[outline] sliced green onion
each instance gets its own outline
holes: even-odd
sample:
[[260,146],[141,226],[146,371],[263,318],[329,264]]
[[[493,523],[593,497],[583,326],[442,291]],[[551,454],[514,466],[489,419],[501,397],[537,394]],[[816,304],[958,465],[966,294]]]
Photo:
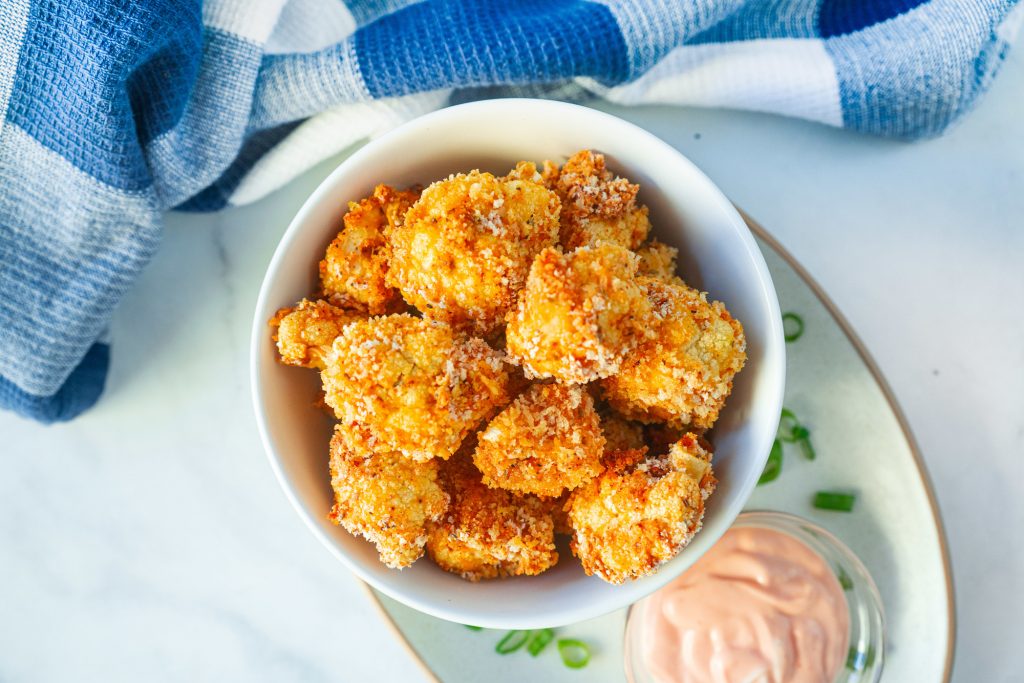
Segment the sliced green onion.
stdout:
[[805,458],[809,460],[814,460],[816,457],[816,453],[812,444],[809,438],[809,432],[807,435],[800,438],[797,441]]
[[527,645],[527,649],[530,655],[535,657],[540,654],[554,638],[555,634],[554,630],[550,628],[545,628],[534,631],[532,637]]
[[820,509],[847,512],[852,512],[856,498],[855,494],[830,491],[818,491],[815,495],[813,502],[814,507]]
[[508,632],[498,643],[494,650],[499,654],[505,655],[514,652],[522,647],[530,637],[531,631],[522,631],[514,630]]
[[854,585],[852,580],[842,567],[837,567],[837,579],[844,591],[849,591],[853,589]]
[[795,441],[793,434],[794,430],[800,427],[800,423],[793,411],[783,407],[781,414],[777,437],[786,442],[791,442]]
[[[795,341],[801,337],[805,328],[803,319],[798,315],[791,312],[787,312],[782,315],[784,338],[787,343]],[[786,332],[786,325],[787,321],[792,321],[795,325],[795,329],[789,332]]]
[[585,667],[589,662],[591,655],[590,649],[588,645],[580,640],[572,639],[560,639],[557,643],[558,650],[564,664],[567,668],[579,669]]
[[781,441],[776,439],[773,444],[764,469],[757,483],[759,485],[765,484],[774,480],[781,474],[783,450]]
[[478,626],[468,625],[464,625],[464,627],[470,630],[475,631],[481,631],[482,627]]
[[866,652],[861,652],[855,647],[850,648],[845,666],[852,671],[860,671],[872,665],[875,658],[875,651],[873,646],[869,646]]

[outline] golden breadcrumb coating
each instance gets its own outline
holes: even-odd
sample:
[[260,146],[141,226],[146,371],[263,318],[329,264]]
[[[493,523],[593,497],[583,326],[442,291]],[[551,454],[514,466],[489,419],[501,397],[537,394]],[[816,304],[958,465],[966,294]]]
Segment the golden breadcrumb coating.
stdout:
[[570,524],[574,530],[570,546],[588,575],[597,575],[609,583],[618,584],[653,573],[658,566],[674,557],[687,545],[700,528],[704,511],[704,503],[716,485],[710,464],[711,454],[695,435],[687,434],[662,457],[643,457],[643,450],[618,453],[618,465],[611,464],[603,474],[574,491],[567,502]]
[[492,420],[478,435],[478,444],[472,460],[483,474],[483,481],[487,486],[547,497],[558,497],[566,490],[571,490],[600,473],[605,440],[591,396],[580,387],[555,384],[534,384]]
[[388,230],[391,252],[387,283],[400,290],[407,301],[428,316],[483,335],[499,328],[524,283],[534,256],[557,241],[559,202],[556,194],[531,181],[498,179],[490,173],[475,172],[454,175],[427,188],[406,215],[404,223]]
[[355,433],[367,434],[367,446],[375,450],[396,450],[416,460],[450,457],[459,447],[466,435],[511,400],[508,390],[509,375],[501,356],[481,340],[460,337],[444,324],[401,313],[351,323],[335,341],[321,376],[327,401],[343,424]]
[[376,545],[382,563],[390,567],[399,569],[410,565],[423,554],[427,538],[426,524],[440,519],[448,506],[449,498],[438,482],[438,461],[416,462],[395,451],[368,451],[360,447],[361,439],[347,439],[343,427],[338,425],[330,444],[330,470],[335,499],[329,518],[353,534],[362,536]]
[[505,180],[520,180],[527,181],[542,185],[550,190],[556,190],[557,183],[559,172],[558,167],[552,162],[546,159],[539,170],[534,162],[522,161],[518,162],[505,178]]
[[521,496],[502,489],[492,489],[483,484],[480,474],[466,455],[462,452],[440,466],[440,480],[451,501],[448,511],[439,520],[429,526],[426,548],[431,559],[443,569],[472,581],[519,575],[536,575],[555,565],[559,558],[554,543],[554,527],[549,504],[533,496]]
[[560,170],[556,186],[562,205],[560,220],[560,244],[567,250],[604,241],[612,242],[629,249],[637,249],[646,238],[651,227],[646,206],[636,204],[636,197],[639,186],[613,174],[605,168],[605,156],[583,149],[568,159]]
[[613,407],[627,417],[645,422],[664,421],[680,427],[711,428],[732,389],[733,378],[746,362],[745,339],[740,323],[734,319],[720,302],[708,302],[705,294],[688,287],[643,277],[642,281],[654,309],[655,335],[627,355],[617,374],[604,380],[602,384],[606,398]]
[[356,202],[349,202],[349,210],[343,218],[344,227],[327,248],[325,256],[319,265],[321,286],[325,296],[336,305],[363,311],[373,315],[402,311],[406,306],[398,291],[386,283],[385,278],[388,269],[386,233],[387,229],[401,224],[407,211],[419,196],[419,192],[398,190],[383,184],[377,186],[371,196]]
[[605,405],[599,410],[601,429],[606,441],[604,449],[607,452],[641,449],[646,445],[643,425],[629,420],[618,414]]
[[334,340],[346,325],[357,320],[365,319],[365,315],[336,307],[325,301],[303,299],[293,308],[281,308],[269,322],[270,326],[275,329],[272,338],[276,343],[280,362],[289,365],[322,369],[324,365],[323,358],[330,350]]
[[539,378],[553,377],[566,382],[583,383],[611,375],[617,371],[624,357],[647,334],[650,327],[651,305],[635,278],[639,258],[627,249],[610,243],[600,243],[564,254],[553,248],[544,250],[535,259],[526,284],[506,329],[507,350],[514,362],[522,365],[528,377]]
[[682,285],[683,281],[677,275],[677,264],[678,250],[655,239],[651,240],[635,251],[640,258],[639,271],[640,275],[662,280],[668,283]]

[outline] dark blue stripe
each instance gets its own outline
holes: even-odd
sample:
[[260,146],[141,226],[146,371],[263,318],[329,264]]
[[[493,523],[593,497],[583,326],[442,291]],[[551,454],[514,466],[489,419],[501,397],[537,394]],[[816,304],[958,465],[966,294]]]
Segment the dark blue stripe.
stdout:
[[929,0],[822,0],[818,19],[820,36],[824,38],[852,33],[898,16],[925,3]]
[[[99,4],[85,0],[39,0],[32,2],[6,117],[44,146],[94,178],[117,189],[139,191],[152,184],[139,142],[140,135],[149,137],[169,128],[180,114],[193,82],[182,80],[197,69],[201,50],[171,58],[170,53],[194,42],[202,24],[199,0],[112,0]],[[132,106],[140,107],[139,115],[155,117],[138,125]],[[159,83],[158,92],[143,97],[140,90]],[[142,77],[135,74],[142,67]]]
[[94,405],[103,392],[110,362],[110,350],[108,344],[96,343],[91,347],[60,389],[53,396],[41,397],[25,393],[4,377],[0,376],[0,408],[10,410],[28,418],[47,424],[70,420]]
[[628,75],[628,50],[615,18],[605,6],[577,0],[527,0],[519,3],[502,0],[463,0],[452,2],[427,0],[375,21],[355,34],[355,46],[361,73],[371,97],[394,96],[443,88],[556,81],[575,76],[590,76],[608,84],[621,83]]

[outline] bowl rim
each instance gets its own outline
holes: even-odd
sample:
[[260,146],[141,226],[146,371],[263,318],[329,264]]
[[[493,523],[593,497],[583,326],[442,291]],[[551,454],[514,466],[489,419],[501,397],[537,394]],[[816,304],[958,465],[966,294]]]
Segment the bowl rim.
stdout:
[[[769,307],[763,362],[776,367],[777,383],[773,392],[768,388],[761,400],[770,400],[776,414],[781,410],[785,385],[786,356],[780,305],[767,265],[751,231],[735,207],[713,181],[683,153],[646,129],[616,116],[593,108],[561,101],[530,98],[502,98],[476,101],[445,107],[412,119],[373,139],[344,159],[319,184],[303,203],[284,231],[267,266],[256,301],[249,347],[250,390],[257,426],[264,451],[276,479],[286,497],[312,534],[358,578],[396,601],[437,618],[487,627],[524,629],[559,626],[599,616],[624,608],[661,588],[684,570],[669,571],[667,562],[645,584],[642,593],[628,590],[631,582],[615,588],[621,592],[621,598],[559,610],[536,617],[504,619],[499,615],[481,613],[470,615],[439,598],[432,601],[410,595],[391,584],[363,571],[323,530],[284,471],[281,458],[274,447],[262,405],[260,352],[267,336],[263,315],[274,283],[292,244],[304,230],[312,213],[328,199],[339,179],[391,141],[450,117],[465,115],[485,116],[497,109],[512,107],[548,109],[551,116],[589,117],[614,129],[625,130],[649,144],[662,149],[690,168],[705,185],[715,202],[728,216],[731,229],[735,232],[755,269],[758,284]],[[739,515],[757,483],[757,477],[750,477],[739,485],[735,499],[718,514],[729,522],[713,529],[703,528],[700,533],[709,540],[708,549],[724,534]],[[774,433],[762,437],[759,461],[762,467],[767,459]]]

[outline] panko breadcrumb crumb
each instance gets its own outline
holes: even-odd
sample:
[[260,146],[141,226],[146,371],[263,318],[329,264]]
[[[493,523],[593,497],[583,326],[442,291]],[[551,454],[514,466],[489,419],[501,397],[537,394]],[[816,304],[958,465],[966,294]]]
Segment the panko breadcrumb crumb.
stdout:
[[601,470],[600,460],[605,442],[591,396],[582,387],[553,384],[534,384],[492,420],[478,435],[478,444],[473,457],[474,463],[483,474],[483,481],[487,486],[547,497],[557,497],[596,476]]
[[418,192],[396,189],[383,184],[377,186],[372,195],[357,202],[350,202],[348,211],[343,218],[344,227],[327,248],[324,258],[318,266],[323,294],[334,304],[375,315],[403,311],[406,306],[397,290],[386,284],[387,254],[386,230],[401,224],[407,211],[419,196]]
[[489,173],[474,171],[468,174],[460,174],[430,185],[406,215],[404,223],[389,230],[391,257],[386,281],[401,291],[406,300],[426,316],[478,334],[487,334],[499,328],[524,283],[534,256],[557,241],[559,202],[557,195],[531,180],[499,179]]
[[277,346],[280,362],[289,365],[320,369],[324,367],[324,356],[329,353],[333,342],[347,324],[359,320],[365,319],[365,315],[355,312],[343,310],[324,301],[303,299],[294,308],[281,308],[269,322],[270,326],[275,330],[272,337]]
[[560,217],[560,244],[567,250],[604,241],[612,242],[628,249],[637,249],[646,238],[651,227],[646,206],[636,204],[636,197],[639,186],[606,170],[604,156],[585,149],[570,157],[560,169],[556,186],[562,205]]
[[427,536],[426,525],[441,518],[448,506],[449,498],[438,483],[438,461],[416,462],[395,451],[366,451],[359,446],[363,439],[347,439],[343,427],[337,426],[330,445],[330,470],[335,499],[329,518],[354,535],[361,535],[376,545],[382,563],[392,568],[402,568],[410,565],[423,554]]
[[534,496],[521,496],[505,490],[489,488],[481,480],[481,476],[465,453],[461,453],[440,465],[440,480],[451,501],[448,511],[440,519],[429,526],[426,548],[430,557],[439,567],[471,581],[521,575],[536,575],[555,565],[559,558],[554,543],[554,526],[549,505]]
[[403,314],[372,318],[349,325],[335,341],[322,376],[327,401],[343,425],[368,436],[367,448],[396,450],[416,460],[426,460],[433,457],[448,458],[457,450],[467,434],[511,400],[508,392],[509,374],[501,355],[481,340],[460,337],[447,325]]
[[691,288],[642,277],[642,281],[654,310],[654,337],[642,343],[627,355],[618,373],[602,381],[605,397],[614,408],[627,417],[645,422],[668,422],[678,427],[711,428],[732,389],[733,378],[746,362],[745,339],[740,323],[734,319],[720,302],[708,302],[705,294]]
[[704,510],[704,503],[716,484],[710,465],[711,453],[694,435],[687,434],[662,457],[643,457],[643,451],[626,451],[616,455],[620,464],[610,466],[603,474],[572,492],[567,504],[569,519],[573,532],[571,547],[588,575],[597,575],[609,583],[618,584],[653,573],[660,565],[677,555],[690,541],[700,528]]
[[542,251],[533,263],[526,285],[506,329],[507,350],[512,360],[522,366],[529,378],[556,378],[564,382],[583,383],[611,375],[617,371],[624,357],[649,332],[651,304],[636,281],[638,257],[627,249],[610,243],[601,243],[564,254],[553,248]]

